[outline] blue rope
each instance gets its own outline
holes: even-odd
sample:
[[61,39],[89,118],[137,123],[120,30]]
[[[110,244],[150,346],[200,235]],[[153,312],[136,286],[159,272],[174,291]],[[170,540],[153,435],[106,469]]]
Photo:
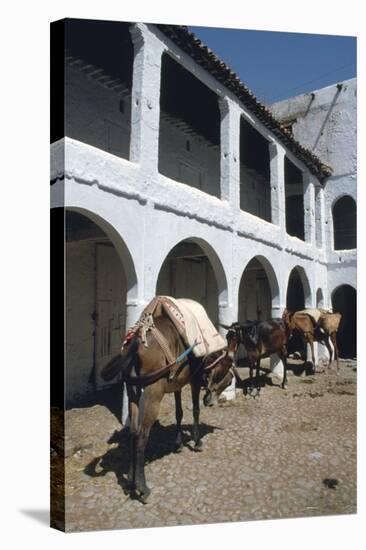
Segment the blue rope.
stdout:
[[189,354],[198,343],[196,340],[193,345],[188,348],[179,356],[177,358],[175,361],[176,365],[177,364]]

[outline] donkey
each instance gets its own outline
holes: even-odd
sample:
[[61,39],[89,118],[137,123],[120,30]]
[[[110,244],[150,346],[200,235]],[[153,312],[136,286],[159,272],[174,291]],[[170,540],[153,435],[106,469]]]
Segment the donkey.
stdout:
[[331,365],[333,356],[332,349],[330,345],[330,340],[334,348],[334,358],[337,363],[337,373],[339,373],[339,355],[337,343],[337,333],[340,323],[342,317],[340,313],[333,313],[323,309],[309,308],[300,311],[290,312],[285,308],[282,318],[288,329],[291,335],[296,330],[301,336],[304,343],[310,343],[312,361],[314,373],[316,372],[316,364],[314,350],[314,342],[319,342],[325,345],[329,353],[329,358],[328,369]]
[[[144,468],[144,453],[152,425],[158,418],[160,405],[164,394],[174,392],[177,424],[175,444],[175,449],[177,453],[183,448],[181,425],[183,414],[181,398],[181,389],[189,383],[191,388],[193,407],[193,428],[192,433],[196,451],[202,451],[202,444],[199,427],[199,393],[202,386],[206,388],[204,403],[207,407],[214,404],[223,390],[231,384],[233,374],[231,370],[232,360],[227,349],[215,352],[204,358],[197,358],[190,352],[179,365],[173,376],[169,376],[171,365],[166,365],[166,355],[157,339],[151,331],[147,332],[142,340],[141,329],[137,329],[125,342],[120,356],[113,359],[103,368],[102,377],[106,380],[112,380],[120,371],[127,386],[130,420],[130,464],[127,481],[129,494],[145,503],[151,491],[146,482]],[[169,346],[171,354],[178,358],[185,354],[185,346],[180,335],[171,320],[164,315],[154,319],[155,326],[164,337]],[[144,391],[144,403],[143,410],[139,411],[140,396]],[[142,417],[139,422],[139,412]]]
[[259,385],[258,383],[261,358],[277,353],[283,363],[284,369],[282,385],[283,389],[287,387],[287,345],[289,334],[284,323],[281,319],[270,319],[266,321],[249,321],[232,323],[232,326],[220,325],[228,331],[226,336],[230,350],[234,348],[235,352],[241,342],[246,349],[250,366],[250,387],[253,388],[253,369],[256,368],[256,377],[257,389],[259,392]]

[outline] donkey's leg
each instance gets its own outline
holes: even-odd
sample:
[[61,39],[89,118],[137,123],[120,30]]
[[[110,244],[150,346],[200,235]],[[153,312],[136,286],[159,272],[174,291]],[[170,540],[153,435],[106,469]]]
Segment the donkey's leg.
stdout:
[[282,388],[284,389],[288,386],[287,375],[287,348],[284,346],[282,349],[280,354],[279,355],[280,359],[282,360],[283,366],[283,375]]
[[253,390],[253,374],[254,364],[252,360],[253,359],[250,359],[249,376],[249,380],[248,393],[251,394]]
[[323,341],[328,351],[329,355],[328,370],[331,366],[333,355],[332,347],[329,341],[330,337],[328,334],[324,336],[324,340]]
[[260,370],[260,364],[261,360],[259,357],[256,362],[256,379],[255,383],[258,397],[260,393],[260,382],[259,378]]
[[144,467],[145,455],[145,449],[149,436],[151,428],[158,416],[160,405],[163,395],[162,387],[160,381],[144,389],[145,390],[144,413],[138,433],[136,445],[136,459],[135,482],[135,489],[138,494],[140,500],[145,503],[151,491],[146,483]]
[[175,451],[180,452],[183,448],[183,444],[181,427],[181,423],[183,415],[182,403],[181,398],[181,391],[178,391],[174,392],[176,412],[176,421],[177,425],[176,430]]
[[202,442],[200,438],[199,420],[200,408],[199,403],[200,383],[197,381],[191,381],[191,386],[193,409],[193,428],[192,433],[193,439],[195,443],[194,450],[201,451],[203,446]]
[[313,369],[314,375],[316,371],[316,366],[314,350],[314,339],[313,334],[309,333],[306,334],[306,339],[307,341],[310,345],[311,350],[311,354]]
[[340,371],[339,362],[339,352],[337,344],[337,333],[335,332],[333,332],[330,336],[334,349],[334,359],[336,360],[337,364],[337,374],[338,376]]
[[130,463],[128,472],[127,483],[127,487],[129,491],[134,490],[135,486],[136,460],[137,449],[138,423],[139,410],[138,405],[141,391],[128,385],[127,386],[127,390],[129,405],[130,431],[129,435],[130,451]]

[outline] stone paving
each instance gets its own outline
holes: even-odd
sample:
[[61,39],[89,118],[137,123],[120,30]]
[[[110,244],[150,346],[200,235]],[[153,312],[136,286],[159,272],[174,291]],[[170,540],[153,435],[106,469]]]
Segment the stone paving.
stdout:
[[[268,382],[261,389],[260,398],[252,398],[237,388],[237,398],[214,408],[201,408],[201,427],[203,451],[199,453],[192,450],[190,431],[192,415],[189,387],[183,391],[185,447],[179,455],[173,452],[175,432],[174,395],[166,395],[162,404],[159,420],[152,429],[146,455],[146,478],[152,492],[146,505],[125,495],[123,488],[128,462],[126,437],[120,434],[121,426],[114,414],[103,404],[66,411],[66,531],[78,531],[194,524],[356,513],[356,363],[342,360],[340,375],[336,375],[335,368],[312,375],[294,375],[290,370],[288,390],[281,390],[276,379],[262,378]],[[247,368],[238,370],[244,379],[247,375]]]

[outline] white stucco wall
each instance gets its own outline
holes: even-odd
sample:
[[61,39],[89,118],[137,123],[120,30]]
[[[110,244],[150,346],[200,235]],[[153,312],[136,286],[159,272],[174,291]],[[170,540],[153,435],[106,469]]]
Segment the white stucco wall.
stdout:
[[[104,89],[96,91],[93,84],[85,90],[77,77],[70,93],[69,116],[73,123],[68,126],[70,135],[52,145],[52,207],[63,206],[86,215],[102,228],[115,247],[126,275],[126,327],[131,326],[137,319],[142,310],[155,294],[159,273],[169,252],[182,240],[191,239],[201,247],[210,261],[216,281],[209,275],[205,294],[209,297],[208,309],[216,305],[218,322],[228,324],[238,319],[240,281],[247,265],[255,257],[259,257],[269,279],[272,295],[272,316],[280,317],[285,306],[289,275],[294,267],[299,267],[306,287],[306,306],[316,306],[316,293],[321,289],[327,307],[332,285],[346,273],[352,279],[354,268],[352,257],[347,271],[343,253],[342,262],[338,261],[339,252],[334,257],[342,268],[330,278],[327,262],[332,257],[328,238],[326,249],[314,235],[324,232],[327,218],[315,217],[315,187],[320,184],[303,164],[229,92],[152,26],[139,24],[134,39],[140,45],[135,59],[129,134],[121,134],[121,147],[125,152],[123,158],[106,150],[101,121],[113,115],[116,104],[105,106]],[[226,102],[222,112],[220,166],[211,161],[214,155],[205,145],[189,137],[192,143],[189,159],[193,167],[209,166],[207,182],[217,197],[158,172],[159,140],[166,140],[166,151],[175,144],[184,148],[186,135],[164,121],[160,127],[159,94],[161,53],[167,50]],[[270,143],[272,223],[240,209],[239,129],[241,116],[245,116]],[[304,241],[286,234],[284,222],[284,172],[283,165],[285,154],[304,172],[304,200],[307,206],[307,237]],[[85,383],[87,364],[85,357],[91,352],[86,350],[71,362],[68,382],[71,394],[76,394]],[[162,162],[170,166],[171,174],[177,173],[177,158],[169,154]],[[83,133],[85,120],[95,121],[93,139]],[[82,281],[75,271],[73,286],[68,287],[69,301]],[[77,113],[78,101],[86,106],[87,120]],[[128,141],[130,145],[129,155],[125,154]],[[332,194],[326,187],[327,201]],[[88,303],[82,316],[87,316]],[[254,199],[263,198],[262,192]]]
[[122,157],[128,159],[129,155],[130,118],[131,108],[130,97],[123,100],[124,105],[123,113],[120,109],[120,96],[115,92],[106,88],[73,66],[65,64],[65,127],[66,135]]
[[283,121],[293,121],[293,135],[297,140],[316,154],[327,164],[333,168],[333,175],[327,179],[324,192],[325,204],[325,225],[324,229],[326,254],[328,269],[328,304],[333,290],[343,284],[348,284],[356,288],[356,250],[334,251],[332,208],[335,202],[344,195],[349,195],[357,202],[357,80],[354,78],[313,92],[294,97],[274,104],[270,107],[276,117]]

